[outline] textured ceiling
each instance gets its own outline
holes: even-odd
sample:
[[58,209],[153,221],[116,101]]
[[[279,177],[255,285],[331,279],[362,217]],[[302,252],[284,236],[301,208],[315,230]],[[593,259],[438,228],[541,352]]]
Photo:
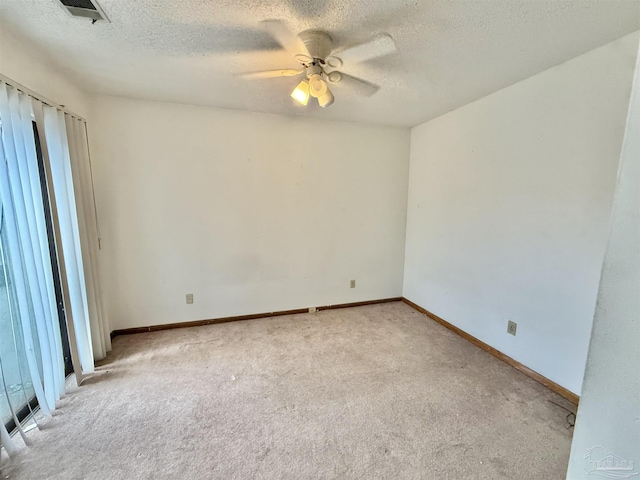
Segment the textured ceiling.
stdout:
[[[262,0],[176,0],[98,1],[112,23],[98,22],[93,26],[88,20],[70,17],[54,0],[0,0],[0,16],[14,33],[27,38],[47,53],[52,61],[87,91],[132,97],[268,112],[404,126],[416,125],[634,31],[640,29],[639,0],[454,0]],[[338,45],[353,45],[383,31],[391,34],[400,49],[397,54],[346,68],[345,72],[379,84],[382,88],[373,98],[359,97],[340,84],[333,87],[337,102],[326,110],[314,105],[303,107],[294,105],[289,95],[299,78],[248,80],[234,78],[238,72],[299,66],[259,27],[260,20],[281,18],[295,33],[309,28],[326,30]]]

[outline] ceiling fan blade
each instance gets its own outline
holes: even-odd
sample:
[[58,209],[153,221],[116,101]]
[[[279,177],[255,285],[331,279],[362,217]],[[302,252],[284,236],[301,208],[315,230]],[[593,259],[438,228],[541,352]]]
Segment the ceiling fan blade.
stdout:
[[397,47],[392,37],[387,34],[382,34],[367,42],[351,47],[347,48],[340,52],[335,52],[332,56],[340,58],[345,64],[362,62],[387,55],[397,51]]
[[364,80],[340,72],[334,71],[327,75],[328,81],[332,84],[340,84],[341,86],[345,86],[351,89],[357,93],[364,96],[373,96],[380,88],[380,86]]
[[261,22],[262,26],[291,56],[295,57],[299,55],[309,58],[309,53],[303,41],[295,34],[280,20],[266,20]]
[[260,71],[252,72],[248,72],[237,75],[242,78],[253,79],[278,78],[279,77],[290,77],[298,75],[304,72],[304,69],[299,70],[287,69],[281,69],[277,70]]

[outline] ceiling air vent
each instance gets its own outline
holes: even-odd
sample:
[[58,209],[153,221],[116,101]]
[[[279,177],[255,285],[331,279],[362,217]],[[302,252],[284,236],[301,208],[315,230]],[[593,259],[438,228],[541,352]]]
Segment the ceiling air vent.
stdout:
[[108,19],[100,7],[95,1],[89,0],[60,0],[60,2],[65,9],[73,16],[86,18],[90,19],[94,22],[98,20],[103,20],[108,21]]

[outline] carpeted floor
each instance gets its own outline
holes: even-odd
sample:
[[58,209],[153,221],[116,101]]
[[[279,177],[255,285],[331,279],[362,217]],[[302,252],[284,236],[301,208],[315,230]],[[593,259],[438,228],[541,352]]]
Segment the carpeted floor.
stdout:
[[45,429],[29,432],[33,444],[2,466],[2,478],[13,479],[353,479],[564,479],[573,431],[567,428],[566,411],[551,402],[571,407],[564,399],[400,302],[118,337],[114,340],[113,351],[94,376],[79,388],[71,388]]

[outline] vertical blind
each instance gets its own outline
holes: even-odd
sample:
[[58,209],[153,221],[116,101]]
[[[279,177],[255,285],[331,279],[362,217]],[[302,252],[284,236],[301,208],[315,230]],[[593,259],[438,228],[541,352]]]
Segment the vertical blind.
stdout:
[[[91,181],[90,162],[85,122],[44,103],[0,80],[0,249],[2,268],[0,280],[3,284],[0,313],[3,317],[0,332],[0,397],[24,441],[28,441],[16,412],[33,394],[44,416],[51,416],[56,407],[56,403],[65,392],[64,364],[60,324],[54,287],[50,248],[53,243],[57,252],[71,354],[78,384],[84,374],[93,372],[95,360],[103,358],[110,349],[109,328],[102,311],[97,271],[98,241],[97,221]],[[16,447],[4,423],[0,421],[0,441],[10,456]],[[48,191],[42,189],[34,132],[38,132]],[[54,238],[47,231],[44,208],[50,204]]]

